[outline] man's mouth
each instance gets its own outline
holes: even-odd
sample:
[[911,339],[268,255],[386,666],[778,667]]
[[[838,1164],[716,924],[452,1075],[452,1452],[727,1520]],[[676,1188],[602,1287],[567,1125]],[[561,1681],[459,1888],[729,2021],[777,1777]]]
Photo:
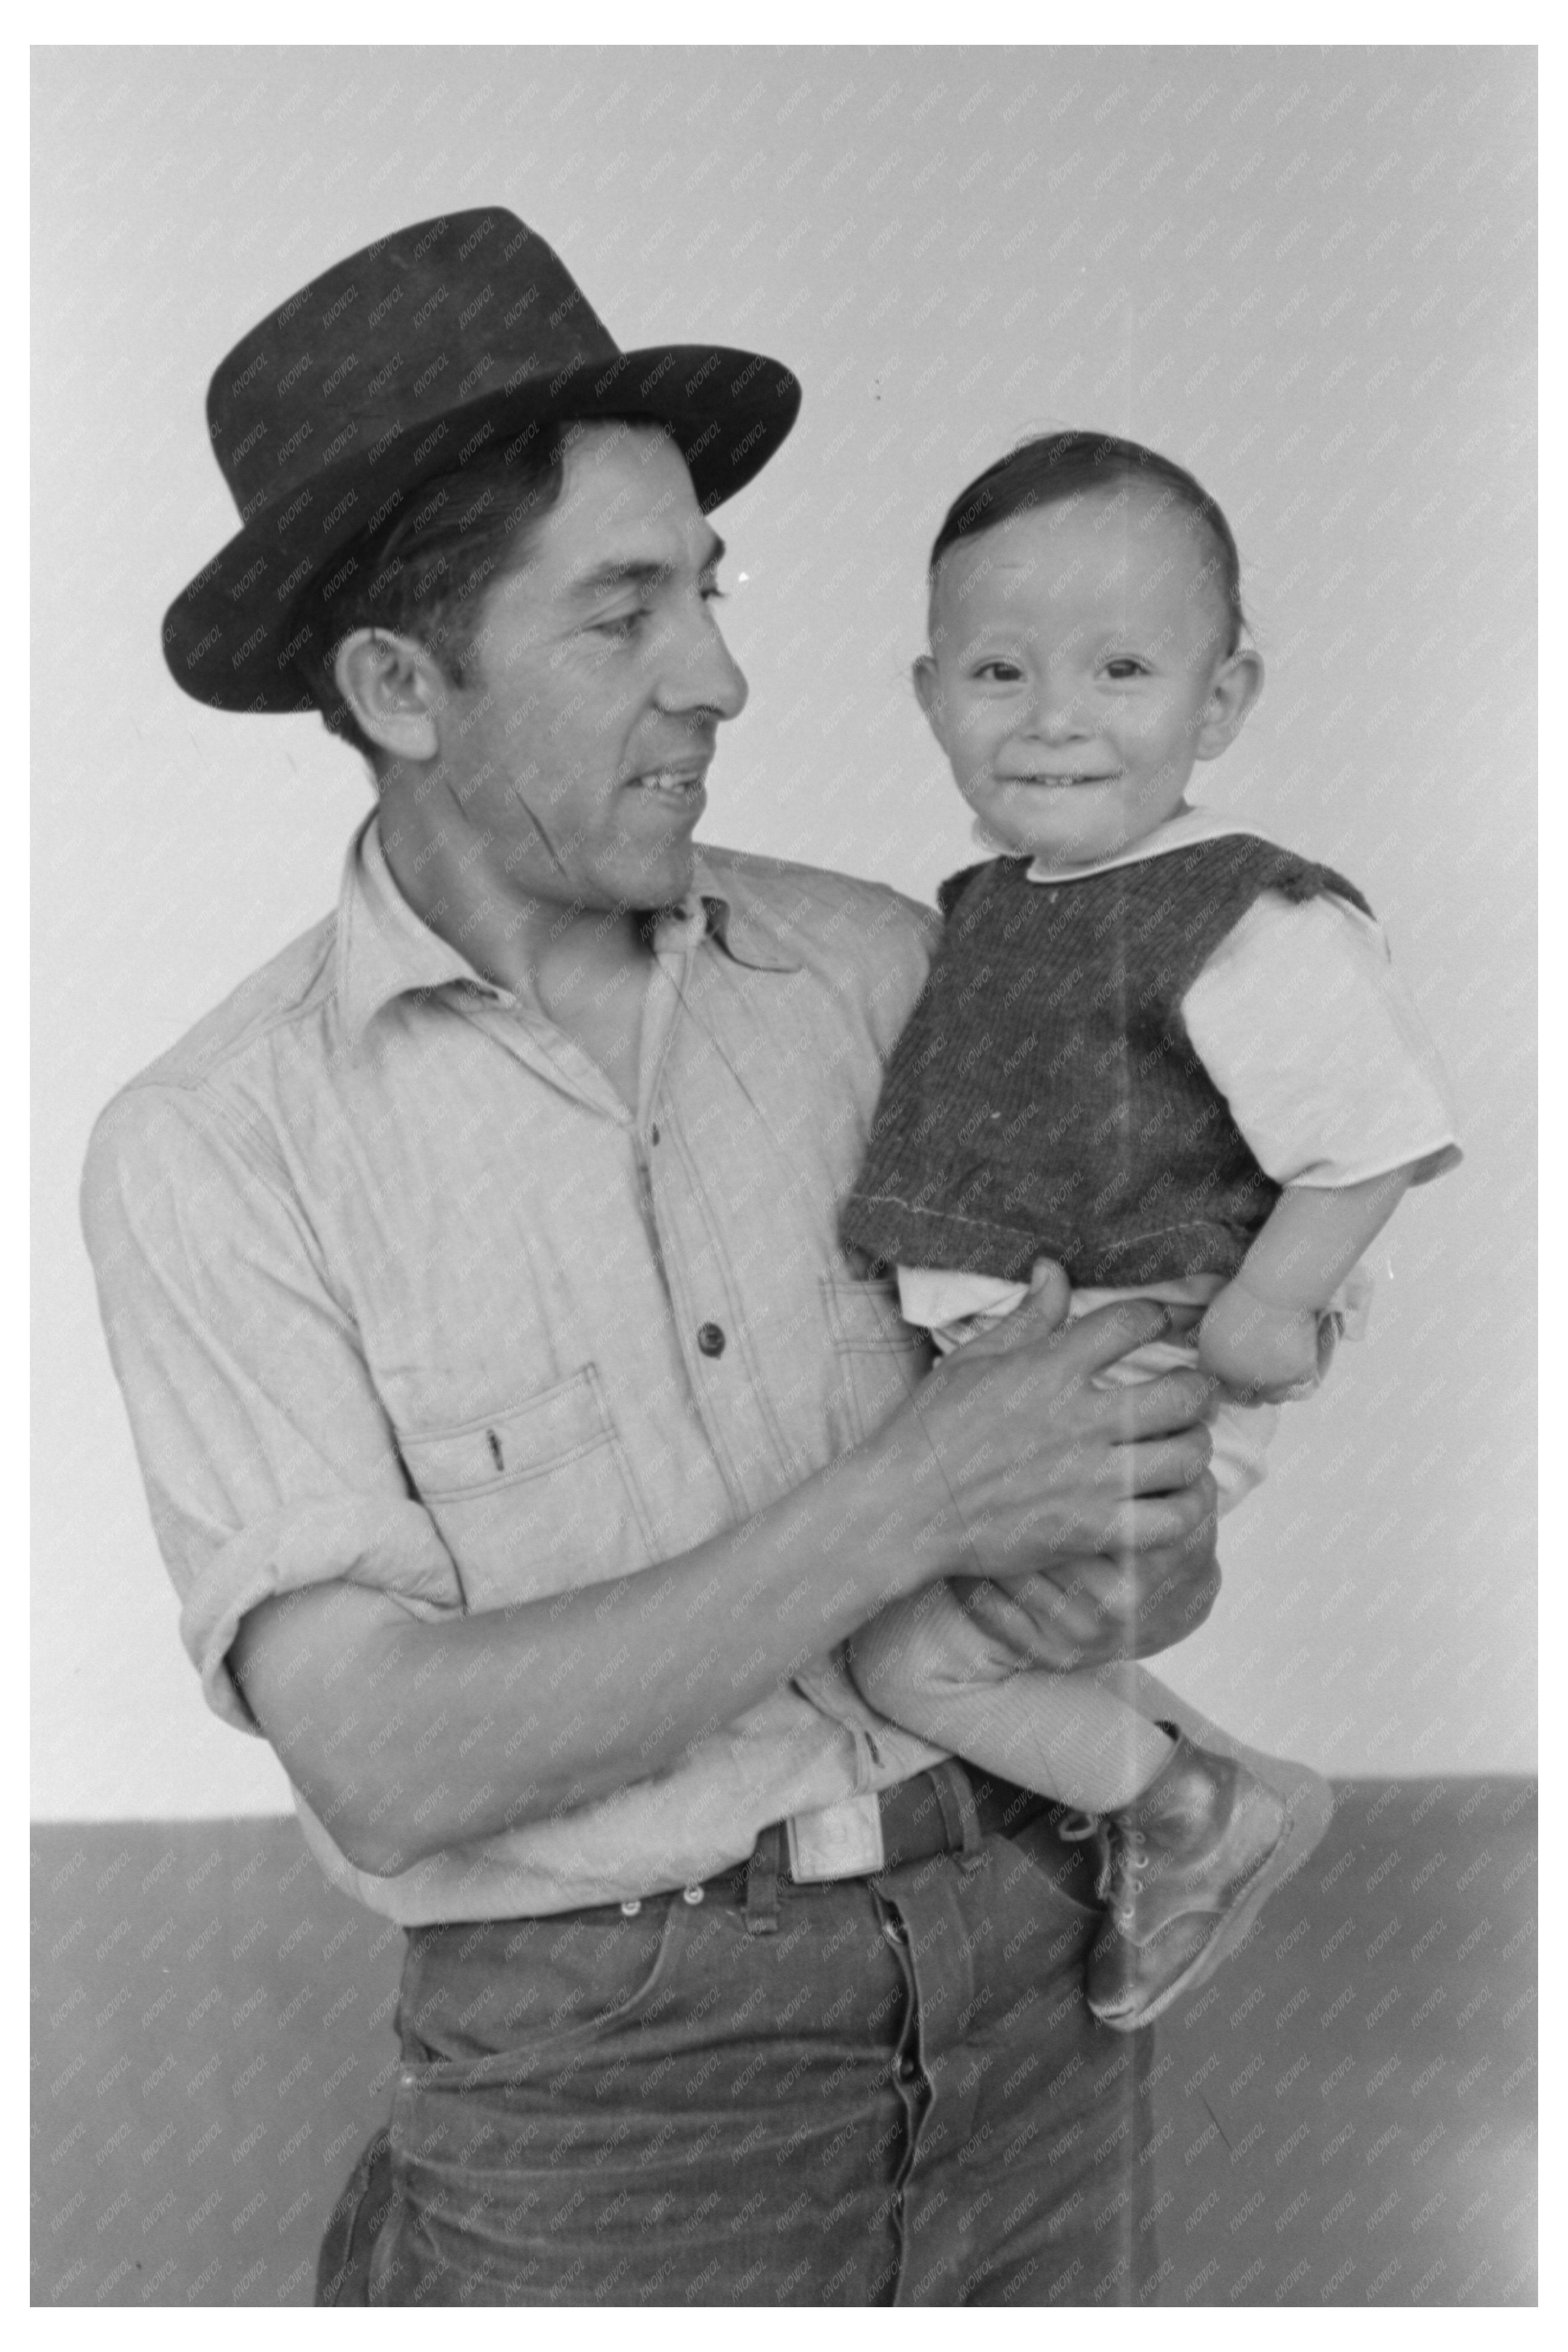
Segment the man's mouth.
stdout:
[[679,764],[647,771],[627,780],[626,788],[646,792],[673,803],[689,802],[700,796],[704,789],[706,767],[704,763],[698,766]]

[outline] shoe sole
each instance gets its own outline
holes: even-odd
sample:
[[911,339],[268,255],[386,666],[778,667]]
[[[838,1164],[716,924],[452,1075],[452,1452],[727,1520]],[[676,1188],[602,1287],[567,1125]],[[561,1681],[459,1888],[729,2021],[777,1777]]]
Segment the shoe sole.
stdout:
[[1134,2018],[1096,2017],[1108,2030],[1130,2035],[1155,2022],[1179,1999],[1199,1989],[1248,1939],[1263,1906],[1302,1866],[1321,1842],[1331,1823],[1335,1807],[1330,1785],[1308,1766],[1251,1749],[1226,1737],[1212,1743],[1241,1759],[1279,1798],[1286,1809],[1281,1835],[1233,1909],[1227,1913],[1190,1967]]

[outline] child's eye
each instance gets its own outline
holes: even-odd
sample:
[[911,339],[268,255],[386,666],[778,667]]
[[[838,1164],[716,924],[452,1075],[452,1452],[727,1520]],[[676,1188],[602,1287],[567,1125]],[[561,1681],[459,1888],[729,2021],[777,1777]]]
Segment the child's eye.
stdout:
[[702,601],[709,603],[727,600],[727,593],[715,583],[710,583],[703,585],[700,591]]
[[979,664],[973,674],[978,678],[990,678],[998,682],[1016,682],[1023,674],[1018,666],[1003,658],[998,657]]
[[1120,681],[1149,674],[1146,666],[1135,657],[1128,656],[1118,656],[1104,664],[1106,674],[1113,679]]

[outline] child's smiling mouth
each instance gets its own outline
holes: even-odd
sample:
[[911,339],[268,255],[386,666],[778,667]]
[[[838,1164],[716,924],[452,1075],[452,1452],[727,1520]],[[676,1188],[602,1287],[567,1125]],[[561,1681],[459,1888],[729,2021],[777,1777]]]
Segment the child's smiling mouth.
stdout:
[[1120,772],[1036,772],[1026,774],[1001,777],[998,781],[1005,786],[1031,788],[1072,788],[1088,785],[1113,783],[1120,780]]

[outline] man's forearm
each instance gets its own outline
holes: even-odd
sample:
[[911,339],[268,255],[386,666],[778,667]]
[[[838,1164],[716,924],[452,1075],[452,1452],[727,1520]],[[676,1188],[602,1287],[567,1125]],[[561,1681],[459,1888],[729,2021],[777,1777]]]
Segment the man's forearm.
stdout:
[[665,1768],[850,1632],[892,1595],[941,1576],[955,1557],[940,1475],[928,1451],[908,1440],[880,1454],[847,1457],[745,1524],[651,1570],[513,1608],[434,1622],[415,1620],[384,1596],[348,1584],[314,1588],[266,1603],[247,1618],[230,1658],[237,1678],[291,1777],[352,1861],[387,1875],[439,1849],[587,1803]]
[[[1186,1372],[1110,1392],[1096,1388],[1093,1374],[1165,1327],[1163,1309],[1142,1305],[1104,1310],[1058,1334],[1042,1311],[1022,1310],[1005,1330],[949,1357],[884,1429],[748,1522],[655,1568],[503,1612],[416,1622],[384,1593],[338,1583],[266,1601],[247,1615],[230,1656],[233,1668],[286,1769],[353,1862],[385,1875],[440,1849],[579,1806],[666,1769],[898,1596],[958,1570],[985,1575],[1102,1550],[1108,1573],[1141,1583],[1136,1559],[1184,1542],[1209,1517],[1207,1433],[1198,1420],[1212,1383]],[[1102,1629],[1074,1608],[1087,1643],[1110,1652]]]

